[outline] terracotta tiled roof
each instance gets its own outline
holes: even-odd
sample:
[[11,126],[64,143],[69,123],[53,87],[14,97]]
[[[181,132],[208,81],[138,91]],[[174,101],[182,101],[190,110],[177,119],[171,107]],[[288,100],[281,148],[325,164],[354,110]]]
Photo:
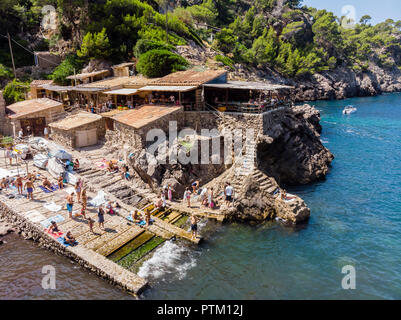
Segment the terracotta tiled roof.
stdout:
[[137,109],[125,111],[118,114],[113,117],[116,121],[137,129],[139,129],[169,114],[177,112],[182,111],[182,107],[180,106],[171,107],[159,105],[146,105]]
[[54,122],[49,124],[50,127],[53,128],[69,131],[68,130],[74,129],[87,124],[101,120],[103,118],[99,115],[98,115],[86,112],[80,112],[80,113],[70,116],[59,121]]
[[110,71],[106,69],[103,70],[97,71],[96,71],[88,73],[84,73],[73,75],[66,77],[66,79],[68,79],[75,80],[73,79],[81,80],[85,79],[99,75],[102,75],[110,73]]
[[53,80],[48,80],[41,79],[37,80],[33,80],[30,84],[31,87],[36,87],[47,84],[52,84],[53,82]]
[[19,119],[25,116],[32,114],[49,109],[62,106],[63,104],[57,101],[46,98],[42,98],[36,99],[27,100],[15,103],[6,107],[6,111],[9,117],[13,119]]
[[194,85],[198,86],[209,82],[227,73],[227,71],[223,70],[212,70],[198,71],[191,69],[191,70],[175,72],[156,80],[151,83],[157,85]]

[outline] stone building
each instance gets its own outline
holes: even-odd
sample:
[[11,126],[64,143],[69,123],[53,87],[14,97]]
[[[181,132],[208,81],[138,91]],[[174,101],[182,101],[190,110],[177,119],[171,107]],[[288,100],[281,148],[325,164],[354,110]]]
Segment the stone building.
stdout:
[[43,98],[47,97],[46,92],[46,91],[42,86],[46,85],[50,85],[53,84],[53,80],[33,80],[30,84],[30,98],[32,99]]
[[169,107],[156,105],[146,105],[134,110],[118,112],[113,118],[114,122],[114,137],[116,144],[124,143],[136,149],[144,148],[147,144],[146,140],[148,132],[152,129],[159,129],[164,131],[167,135],[168,133],[170,121],[177,121],[177,114],[183,112],[183,108],[180,106],[173,106]]
[[4,134],[16,136],[21,128],[26,135],[28,125],[35,136],[42,136],[43,134],[44,127],[50,123],[59,119],[65,116],[64,107],[62,103],[46,98],[35,99],[27,100],[15,103],[6,107],[5,110],[6,113],[5,118],[7,132]]
[[99,115],[86,112],[81,112],[58,121],[52,123],[48,126],[51,128],[51,138],[62,145],[65,145],[71,148],[77,148],[94,145],[104,138],[105,134],[105,123],[103,118]]
[[135,63],[133,62],[126,62],[128,63],[124,63],[117,65],[115,65],[111,67],[113,69],[113,73],[115,77],[125,77],[130,76],[134,74],[134,69]]
[[35,65],[43,69],[52,69],[59,65],[61,62],[61,56],[52,53],[47,51],[42,51],[44,52],[34,52]]

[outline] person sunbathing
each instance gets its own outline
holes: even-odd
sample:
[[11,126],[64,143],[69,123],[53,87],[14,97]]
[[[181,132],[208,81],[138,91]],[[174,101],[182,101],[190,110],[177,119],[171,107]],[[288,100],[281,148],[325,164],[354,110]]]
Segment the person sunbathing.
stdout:
[[291,196],[287,195],[286,191],[284,189],[281,193],[281,199],[284,200],[288,200],[286,201],[290,200],[295,199],[297,198],[295,196]]
[[72,232],[68,231],[64,238],[64,242],[70,244],[70,245],[74,245],[76,244],[76,240],[75,239],[71,233]]
[[53,191],[52,188],[52,186],[50,182],[47,178],[46,176],[43,180],[42,185],[43,187],[51,192]]
[[51,221],[51,223],[47,230],[48,233],[57,233],[61,231],[59,229],[56,222],[55,221]]

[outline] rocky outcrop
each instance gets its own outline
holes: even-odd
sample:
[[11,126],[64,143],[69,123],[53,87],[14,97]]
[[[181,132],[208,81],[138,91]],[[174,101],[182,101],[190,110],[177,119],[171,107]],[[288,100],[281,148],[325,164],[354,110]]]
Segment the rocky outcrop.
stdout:
[[324,178],[328,172],[331,163],[334,157],[328,149],[324,147],[320,140],[320,133],[322,129],[320,125],[320,114],[316,109],[308,105],[285,109],[284,113],[277,117],[273,116],[274,125],[265,128],[264,136],[261,137],[261,141],[258,145],[258,160],[259,168],[270,176],[274,177],[280,184],[294,185],[305,184]]
[[[214,194],[220,194],[224,191],[225,185],[228,181],[234,189],[234,199],[232,207],[221,207],[222,211],[229,220],[254,223],[259,223],[263,221],[278,218],[283,221],[293,224],[298,224],[304,222],[310,218],[310,210],[302,199],[296,196],[289,200],[282,200],[280,195],[283,191],[274,179],[268,176],[256,168],[251,174],[244,176],[238,175],[234,166],[220,176],[208,183],[206,187],[214,189]],[[220,205],[224,202],[223,198],[218,200]]]

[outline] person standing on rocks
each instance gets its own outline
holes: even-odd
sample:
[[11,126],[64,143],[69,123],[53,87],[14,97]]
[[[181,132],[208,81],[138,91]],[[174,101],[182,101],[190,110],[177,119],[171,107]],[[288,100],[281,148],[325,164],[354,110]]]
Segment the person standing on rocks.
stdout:
[[93,219],[89,217],[88,220],[88,224],[90,231],[90,232],[94,233],[93,229],[94,221]]
[[149,209],[145,209],[145,214],[146,226],[149,226],[150,224],[150,218],[151,214]]
[[77,202],[80,203],[81,199],[81,180],[78,180],[75,185],[75,191],[77,195]]
[[168,188],[166,189],[168,189],[167,194],[168,192],[168,200],[171,201],[172,201],[172,194],[173,190],[170,184],[168,184]]
[[49,130],[47,126],[45,126],[44,131],[44,135],[46,139],[49,139]]
[[33,200],[33,190],[35,189],[34,184],[30,178],[25,184],[25,189],[27,189],[27,198]]
[[61,173],[57,180],[57,182],[59,189],[63,189],[64,185],[63,184],[63,176]]
[[21,178],[19,174],[16,179],[16,184],[18,191],[19,194],[21,195],[23,191],[23,187],[22,176]]
[[104,213],[103,205],[100,205],[98,209],[98,218],[99,228],[103,230],[104,230],[104,217],[105,211]]
[[67,199],[67,210],[69,213],[69,218],[73,219],[72,218],[73,202],[74,202],[73,195],[74,197],[74,192],[73,192],[69,195],[68,195],[66,199]]
[[208,193],[208,204],[209,208],[212,208],[213,210],[214,206],[214,200],[213,187],[211,187]]
[[11,147],[9,147],[6,149],[5,156],[8,160],[9,158],[10,166],[12,165],[12,161],[13,157]]
[[188,201],[187,202],[188,209],[189,208],[191,208],[191,202],[190,204],[191,196],[191,192],[189,188],[187,187],[184,193],[184,200]]
[[225,193],[226,199],[225,197],[226,204],[228,207],[232,205],[233,197],[234,193],[234,189],[233,188],[230,184],[231,183],[227,183],[225,189]]
[[197,236],[197,232],[198,228],[197,223],[198,222],[197,218],[195,214],[192,214],[191,217],[191,228],[192,236],[192,240],[196,240]]

